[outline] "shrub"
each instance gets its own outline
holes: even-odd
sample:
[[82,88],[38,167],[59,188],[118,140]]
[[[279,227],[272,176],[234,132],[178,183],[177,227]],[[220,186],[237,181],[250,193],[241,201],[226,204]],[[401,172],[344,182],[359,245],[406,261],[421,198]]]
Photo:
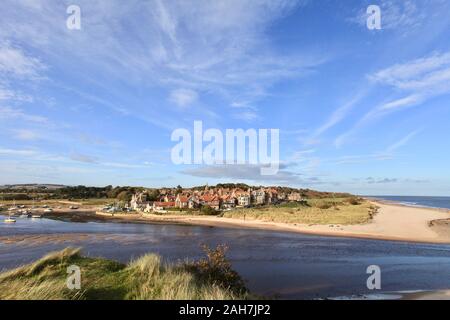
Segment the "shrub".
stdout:
[[329,209],[333,206],[329,203],[323,202],[322,203],[318,203],[317,206],[317,208],[322,209]]
[[209,206],[202,206],[201,211],[200,209],[201,214],[206,215],[217,215],[218,213],[215,209]]
[[201,245],[207,257],[187,265],[187,267],[198,277],[202,280],[219,286],[223,288],[231,291],[236,294],[241,295],[247,293],[248,291],[243,280],[237,272],[232,269],[231,262],[226,257],[226,253],[229,248],[225,245],[218,245],[215,250],[210,248],[206,245]]
[[348,198],[347,201],[349,204],[354,205],[358,205],[360,204],[360,200],[358,198],[354,197],[350,198]]

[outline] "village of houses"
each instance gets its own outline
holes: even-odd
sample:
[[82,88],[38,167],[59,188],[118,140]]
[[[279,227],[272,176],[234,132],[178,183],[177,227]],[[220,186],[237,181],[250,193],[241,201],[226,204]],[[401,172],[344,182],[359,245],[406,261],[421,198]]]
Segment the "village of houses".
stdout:
[[170,210],[182,209],[191,210],[198,210],[206,206],[218,211],[220,210],[225,211],[237,208],[246,208],[256,206],[279,204],[285,202],[298,202],[303,200],[300,192],[291,192],[287,193],[281,192],[275,187],[252,189],[245,190],[238,188],[208,187],[207,185],[204,190],[182,189],[184,190],[172,189],[164,189],[160,190],[159,201],[147,201],[147,193],[141,192],[133,195],[130,204],[131,210],[147,213],[155,212],[158,213],[164,213]]

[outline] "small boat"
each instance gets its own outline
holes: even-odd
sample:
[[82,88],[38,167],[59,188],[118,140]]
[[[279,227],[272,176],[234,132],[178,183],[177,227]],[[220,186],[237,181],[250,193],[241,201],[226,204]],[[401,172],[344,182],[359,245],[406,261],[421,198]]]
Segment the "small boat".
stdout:
[[50,208],[48,208],[44,210],[44,212],[49,213],[53,212],[54,211]]
[[15,223],[16,221],[16,220],[10,217],[8,218],[7,218],[3,221],[6,223]]
[[34,219],[38,219],[42,218],[42,215],[40,215],[34,214],[36,215],[32,215],[33,220]]

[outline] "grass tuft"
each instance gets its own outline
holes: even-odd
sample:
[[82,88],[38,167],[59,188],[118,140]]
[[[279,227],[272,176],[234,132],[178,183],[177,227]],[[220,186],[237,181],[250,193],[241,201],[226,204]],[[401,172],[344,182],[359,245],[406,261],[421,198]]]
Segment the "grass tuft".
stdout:
[[[53,300],[82,299],[93,300],[97,299],[108,300],[120,300],[124,299],[141,300],[224,300],[243,299],[247,297],[247,292],[235,290],[234,283],[213,281],[217,275],[200,277],[195,264],[189,263],[168,264],[163,262],[160,256],[153,254],[147,254],[131,262],[127,265],[100,258],[92,258],[81,256],[79,248],[68,248],[58,252],[51,253],[33,263],[0,274],[0,299],[17,300]],[[81,270],[81,290],[70,290],[66,287],[67,269],[71,265],[78,265]],[[224,257],[218,257],[227,267],[226,272],[233,272],[228,261]],[[236,272],[236,279],[240,279]]]

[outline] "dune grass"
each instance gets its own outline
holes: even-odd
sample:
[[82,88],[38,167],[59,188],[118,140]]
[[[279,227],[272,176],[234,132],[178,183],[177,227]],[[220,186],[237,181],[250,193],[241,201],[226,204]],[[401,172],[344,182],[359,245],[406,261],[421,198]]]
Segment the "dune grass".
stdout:
[[[82,256],[79,249],[68,248],[59,252],[51,253],[33,263],[0,274],[0,299],[14,300],[18,299],[31,300],[70,300],[74,299],[91,300],[182,300],[222,300],[245,299],[248,293],[244,287],[238,288],[227,285],[220,281],[210,281],[200,275],[197,263],[190,262],[175,264],[164,263],[158,255],[149,254],[127,264],[123,264],[113,261],[100,258],[91,258]],[[69,290],[66,286],[67,268],[72,265],[78,265],[81,270],[81,290]]]
[[310,199],[302,203],[287,203],[282,205],[253,208],[241,209],[225,212],[222,216],[227,218],[250,219],[265,221],[296,224],[313,224],[322,225],[337,224],[344,225],[361,224],[369,222],[376,212],[376,208],[372,204],[365,200],[351,197],[353,198],[338,198]]

